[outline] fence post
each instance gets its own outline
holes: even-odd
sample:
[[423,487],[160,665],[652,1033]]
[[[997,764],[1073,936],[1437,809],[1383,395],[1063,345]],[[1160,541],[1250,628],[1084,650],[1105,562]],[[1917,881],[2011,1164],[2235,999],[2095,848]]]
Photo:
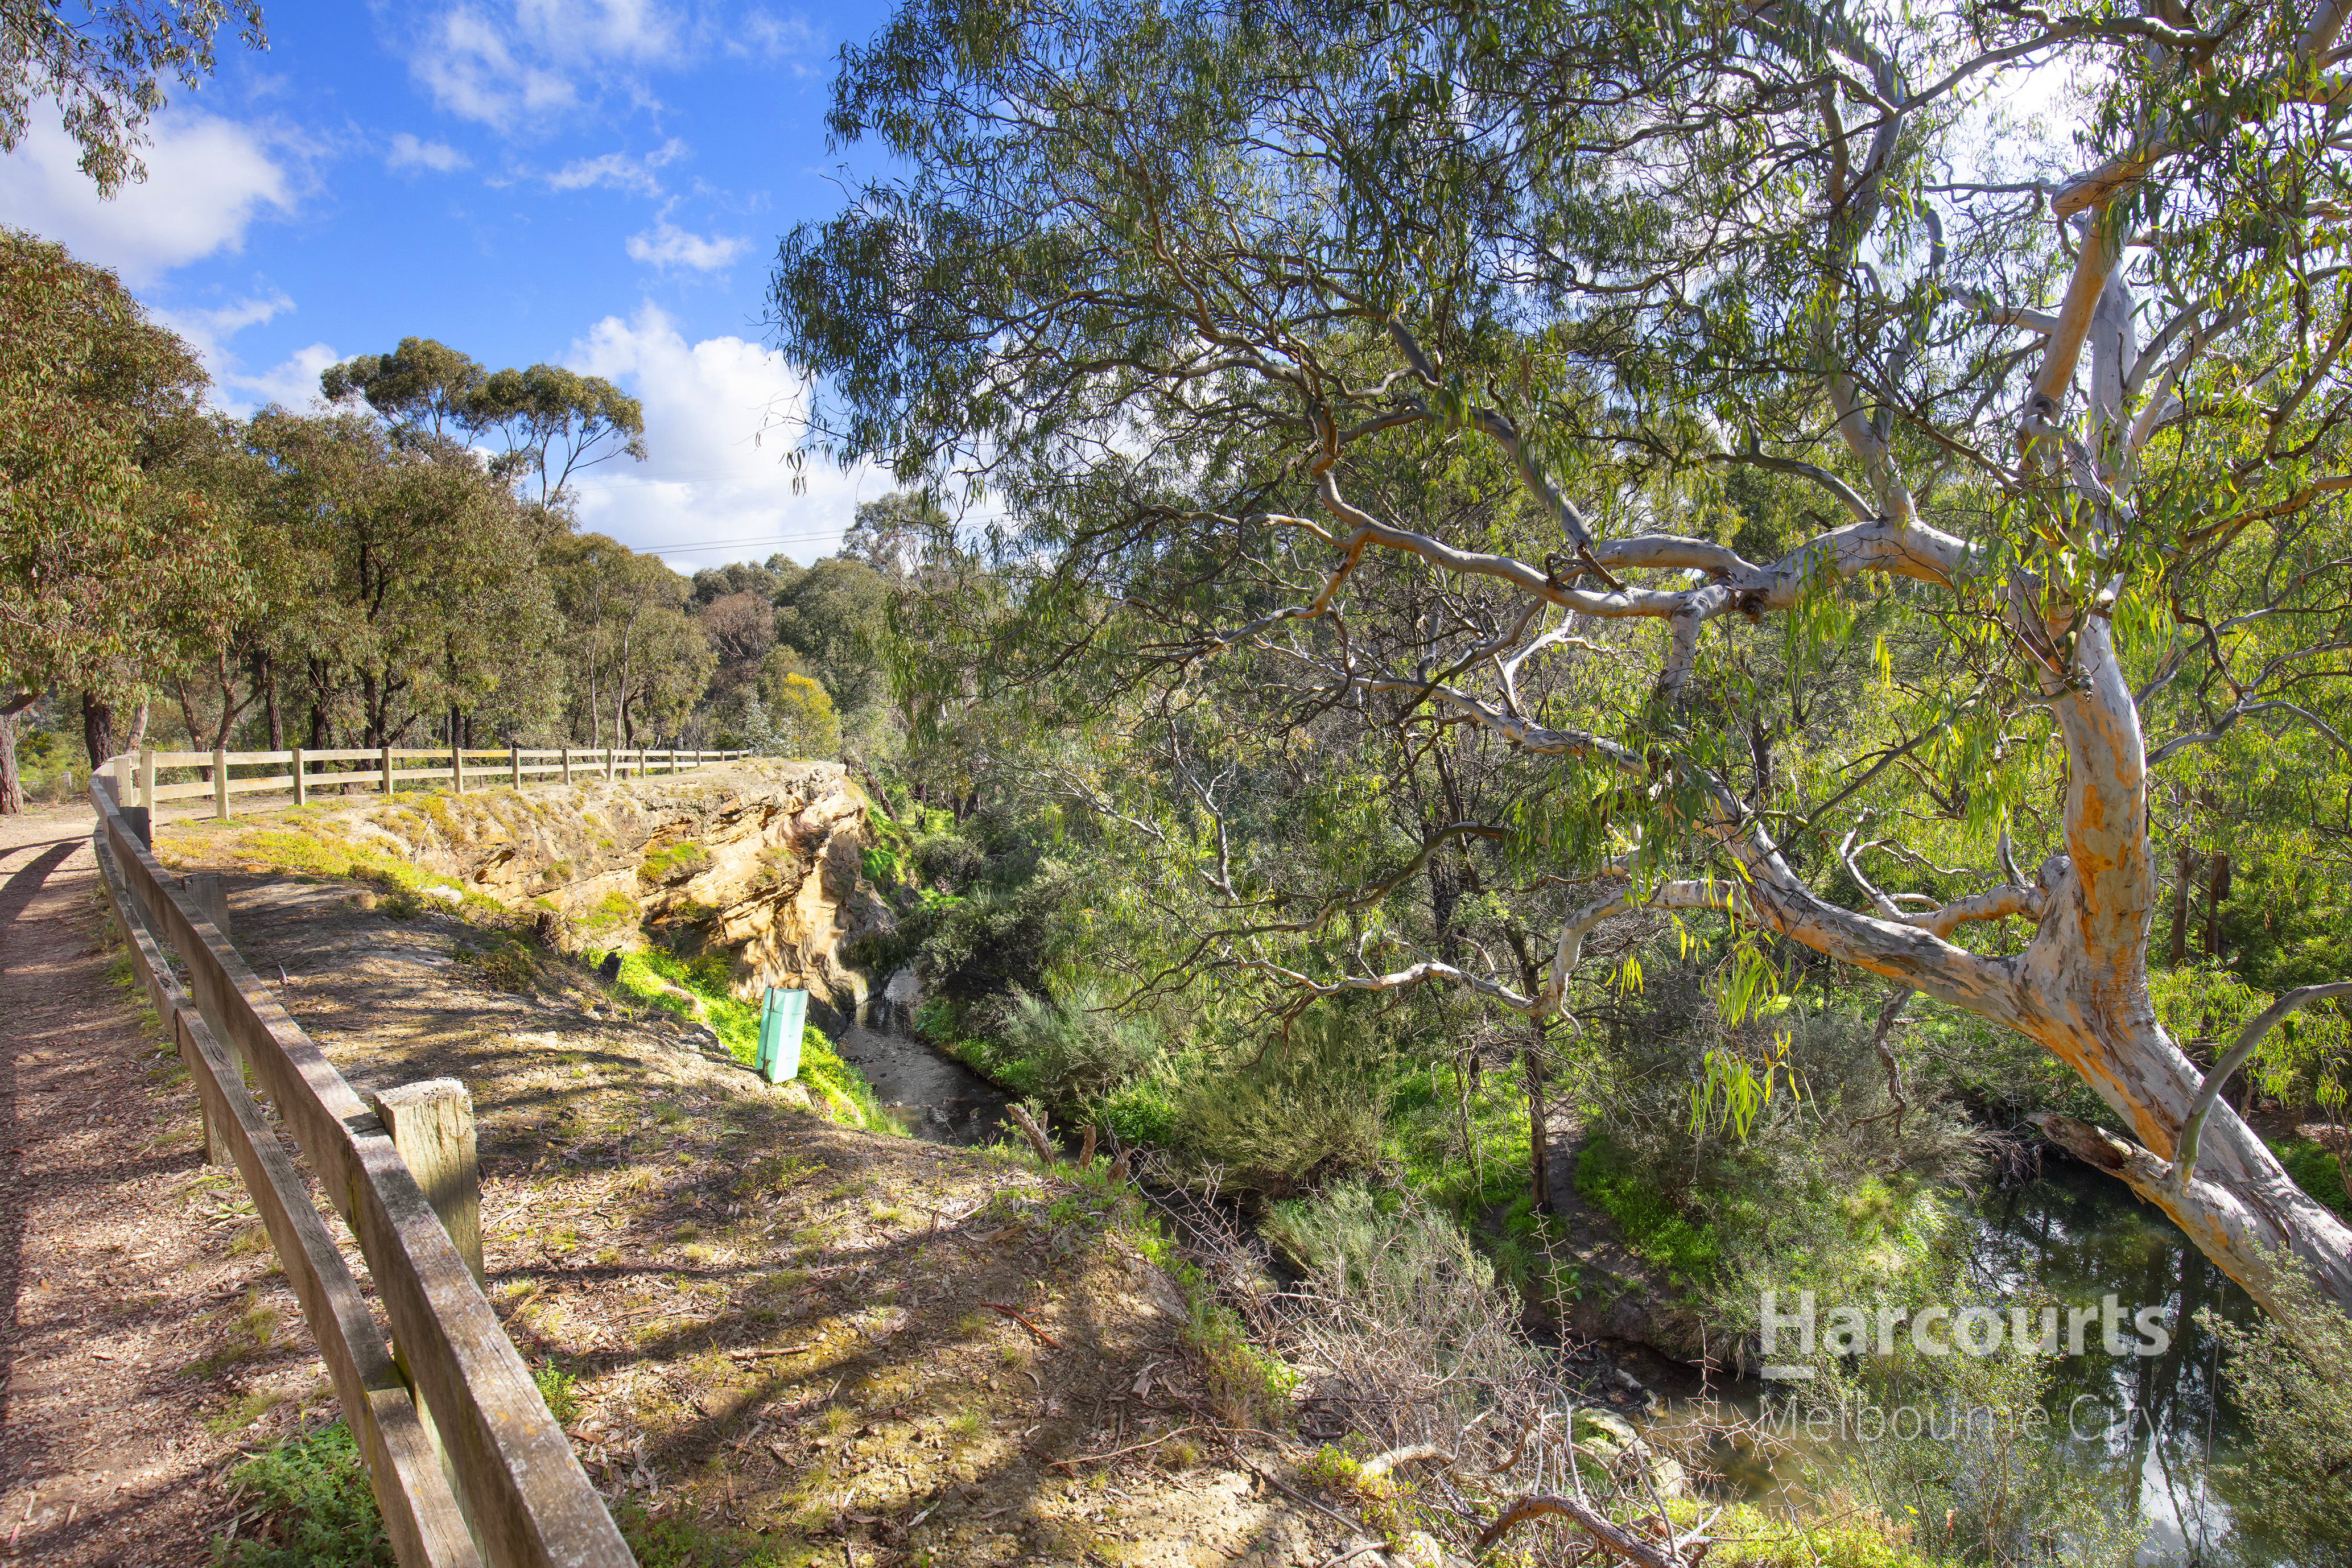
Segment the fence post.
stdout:
[[570,750],[567,742],[561,747],[562,783],[568,787],[572,783],[572,775]]
[[509,750],[510,763],[510,781],[512,787],[519,790],[522,784],[522,764],[520,759],[520,749],[519,744],[510,743]]
[[387,744],[381,749],[382,793],[388,795],[393,793],[393,748]]
[[140,794],[137,805],[152,813],[156,804],[155,795],[157,769],[154,748],[151,745],[142,745],[140,752]]
[[463,750],[453,744],[452,751],[451,776],[453,793],[461,795],[465,793],[463,774]]
[[[234,1163],[234,1157],[226,1136],[204,1097],[199,1093],[197,1098],[205,1147],[206,1164],[226,1166]],[[206,1070],[194,1047],[186,1012],[175,1006],[173,1010],[173,1033],[178,1052],[192,1076]]]
[[115,800],[118,808],[134,804],[132,795],[135,785],[134,763],[131,758],[126,753],[118,755],[110,762]]
[[292,778],[295,805],[299,807],[307,805],[307,788],[306,763],[303,748],[297,746],[290,750],[290,771]]
[[604,773],[606,783],[612,782],[614,776],[614,749],[608,746],[604,749]]
[[225,749],[216,747],[213,753],[213,781],[217,820],[227,820],[229,816],[227,760],[227,753]]
[[229,911],[221,873],[211,871],[192,871],[183,875],[183,884],[191,900],[202,909],[225,942],[230,941]]
[[459,1080],[439,1078],[394,1088],[369,1097],[394,1143],[479,1285],[485,1277],[480,1215],[480,1193],[474,1115],[469,1095]]

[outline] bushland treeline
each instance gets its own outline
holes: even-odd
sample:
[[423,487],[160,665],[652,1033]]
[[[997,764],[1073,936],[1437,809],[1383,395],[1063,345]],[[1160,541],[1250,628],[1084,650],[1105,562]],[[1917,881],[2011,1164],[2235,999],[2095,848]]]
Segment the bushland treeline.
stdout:
[[641,409],[609,382],[548,364],[493,371],[427,338],[331,367],[321,412],[269,407],[239,420],[205,405],[206,375],[189,346],[154,319],[110,276],[33,237],[0,230],[0,454],[9,482],[0,518],[0,810],[18,809],[25,783],[68,792],[87,766],[142,742],[192,750],[446,744],[699,745],[825,756],[889,723],[875,638],[895,562],[886,542],[905,501],[870,502],[850,553],[804,568],[782,557],[689,577],[577,523],[576,478],[599,464],[645,458]]

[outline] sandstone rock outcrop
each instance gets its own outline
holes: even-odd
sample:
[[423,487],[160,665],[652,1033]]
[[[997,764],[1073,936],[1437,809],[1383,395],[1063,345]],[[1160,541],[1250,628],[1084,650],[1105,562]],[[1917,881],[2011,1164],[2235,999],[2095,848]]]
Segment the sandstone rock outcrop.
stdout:
[[648,924],[691,951],[736,952],[731,989],[749,1001],[769,984],[805,987],[814,1005],[853,1020],[865,1003],[868,981],[845,960],[844,949],[859,934],[889,929],[890,910],[862,877],[861,851],[871,842],[866,798],[837,763],[757,761],[669,777],[404,797],[335,810],[335,826],[347,837],[380,837],[416,868],[516,910],[542,910],[560,944],[578,952],[636,945]]

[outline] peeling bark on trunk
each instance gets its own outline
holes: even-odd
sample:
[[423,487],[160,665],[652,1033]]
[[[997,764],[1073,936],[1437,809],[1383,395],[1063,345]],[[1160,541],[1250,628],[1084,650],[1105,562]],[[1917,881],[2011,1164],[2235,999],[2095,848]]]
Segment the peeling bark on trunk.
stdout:
[[[2305,1193],[2234,1110],[2217,1104],[2204,1124],[2194,1181],[2176,1193],[2169,1179],[2176,1140],[2200,1093],[2204,1076],[2161,1027],[2147,991],[2147,956],[2157,884],[2147,824],[2146,752],[2136,706],[2105,622],[2091,619],[2076,634],[2072,672],[2044,678],[2065,744],[2069,776],[2064,818],[2067,852],[2042,868],[2048,900],[2033,940],[2013,959],[1987,959],[1958,950],[1920,930],[1832,910],[1834,920],[1801,909],[1784,915],[1798,940],[1919,988],[2032,1037],[2079,1074],[2126,1122],[2137,1148],[2063,1117],[2038,1119],[2061,1146],[2123,1180],[2172,1218],[2202,1251],[2275,1316],[2281,1258],[2299,1258],[2326,1300],[2352,1314],[2352,1228]],[[1771,924],[1776,899],[1762,901]]]

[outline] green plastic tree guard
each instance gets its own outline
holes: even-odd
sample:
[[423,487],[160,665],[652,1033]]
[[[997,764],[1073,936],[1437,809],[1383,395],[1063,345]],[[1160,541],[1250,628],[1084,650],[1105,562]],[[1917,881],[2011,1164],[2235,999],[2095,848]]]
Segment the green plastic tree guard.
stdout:
[[771,986],[765,991],[755,1067],[770,1084],[785,1082],[798,1076],[809,994],[804,990]]

